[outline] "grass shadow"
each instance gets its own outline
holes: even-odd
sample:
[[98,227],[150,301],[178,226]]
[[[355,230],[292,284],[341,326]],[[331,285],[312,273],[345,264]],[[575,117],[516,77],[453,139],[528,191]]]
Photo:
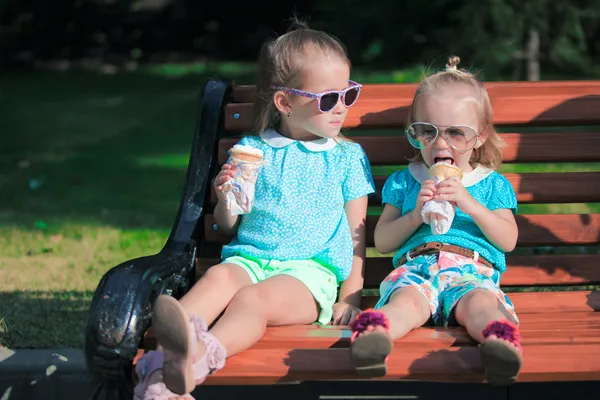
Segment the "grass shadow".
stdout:
[[0,345],[12,348],[82,348],[84,341],[84,329],[93,292],[89,291],[41,291],[30,290],[24,291],[0,292]]
[[[93,291],[103,274],[110,268],[126,260],[153,253],[162,246],[174,221],[181,196],[198,113],[199,94],[211,71],[169,78],[161,74],[131,73],[108,75],[80,72],[59,73],[45,72],[8,74],[0,77],[0,118],[3,122],[3,142],[0,149],[0,298],[1,344],[17,348],[46,347],[83,347],[83,332]],[[249,76],[228,74],[243,83]]]

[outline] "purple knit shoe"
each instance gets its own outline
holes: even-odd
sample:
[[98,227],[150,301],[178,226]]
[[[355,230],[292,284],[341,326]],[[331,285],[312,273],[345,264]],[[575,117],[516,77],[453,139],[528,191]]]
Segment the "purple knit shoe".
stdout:
[[516,380],[522,365],[522,348],[520,344],[521,337],[517,326],[507,320],[492,321],[483,331],[484,341],[481,345],[482,360],[485,370],[485,376],[487,381],[492,384],[499,385],[506,385],[514,383]]
[[[355,364],[355,370],[357,374],[366,377],[379,377],[387,375],[387,368],[386,363],[393,348],[393,342],[389,334],[389,322],[386,316],[382,312],[369,309],[359,314],[355,320],[350,325],[352,331],[350,350],[352,359]],[[382,327],[385,332],[377,331],[368,332],[365,334],[361,334],[367,330],[369,326],[376,327]]]

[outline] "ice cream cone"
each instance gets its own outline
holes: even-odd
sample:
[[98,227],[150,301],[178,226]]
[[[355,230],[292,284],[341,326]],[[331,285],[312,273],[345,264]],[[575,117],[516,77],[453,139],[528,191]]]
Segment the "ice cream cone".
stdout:
[[227,209],[230,210],[232,215],[246,214],[250,212],[254,198],[255,185],[259,172],[264,164],[263,157],[264,154],[262,150],[250,146],[242,145],[235,145],[229,150],[230,158],[228,162],[234,169],[234,176],[223,185],[227,200]]
[[260,163],[263,159],[263,152],[259,149],[249,146],[243,145],[239,145],[235,144],[230,150],[231,157],[235,158],[241,161],[253,163]]
[[461,169],[454,165],[442,162],[438,162],[430,167],[429,172],[429,176],[437,178],[438,183],[450,177],[455,176],[462,180],[463,176]]

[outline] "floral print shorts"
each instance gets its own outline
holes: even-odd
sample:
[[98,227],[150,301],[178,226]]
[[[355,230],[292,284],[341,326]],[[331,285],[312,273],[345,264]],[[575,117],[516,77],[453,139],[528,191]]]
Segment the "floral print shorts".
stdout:
[[378,309],[387,304],[393,292],[399,288],[411,286],[417,288],[425,297],[429,303],[432,317],[435,324],[444,326],[457,324],[453,316],[453,309],[460,299],[471,290],[484,289],[492,292],[503,306],[507,314],[513,318],[515,323],[519,322],[512,303],[499,287],[500,277],[500,272],[470,258],[450,252],[441,251],[435,254],[419,256],[398,267],[387,276],[380,285],[380,299],[374,309]]

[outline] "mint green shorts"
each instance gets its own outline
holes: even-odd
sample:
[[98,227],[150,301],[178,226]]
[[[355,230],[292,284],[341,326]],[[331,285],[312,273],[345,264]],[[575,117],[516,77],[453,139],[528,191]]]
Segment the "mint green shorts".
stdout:
[[247,256],[232,256],[222,261],[222,263],[229,263],[237,265],[241,267],[247,271],[253,283],[257,283],[274,276],[281,275],[289,275],[301,281],[309,290],[320,307],[320,312],[316,322],[323,324],[327,324],[331,321],[332,315],[332,309],[337,297],[337,278],[331,269],[313,260],[295,260],[285,261],[261,259]]

